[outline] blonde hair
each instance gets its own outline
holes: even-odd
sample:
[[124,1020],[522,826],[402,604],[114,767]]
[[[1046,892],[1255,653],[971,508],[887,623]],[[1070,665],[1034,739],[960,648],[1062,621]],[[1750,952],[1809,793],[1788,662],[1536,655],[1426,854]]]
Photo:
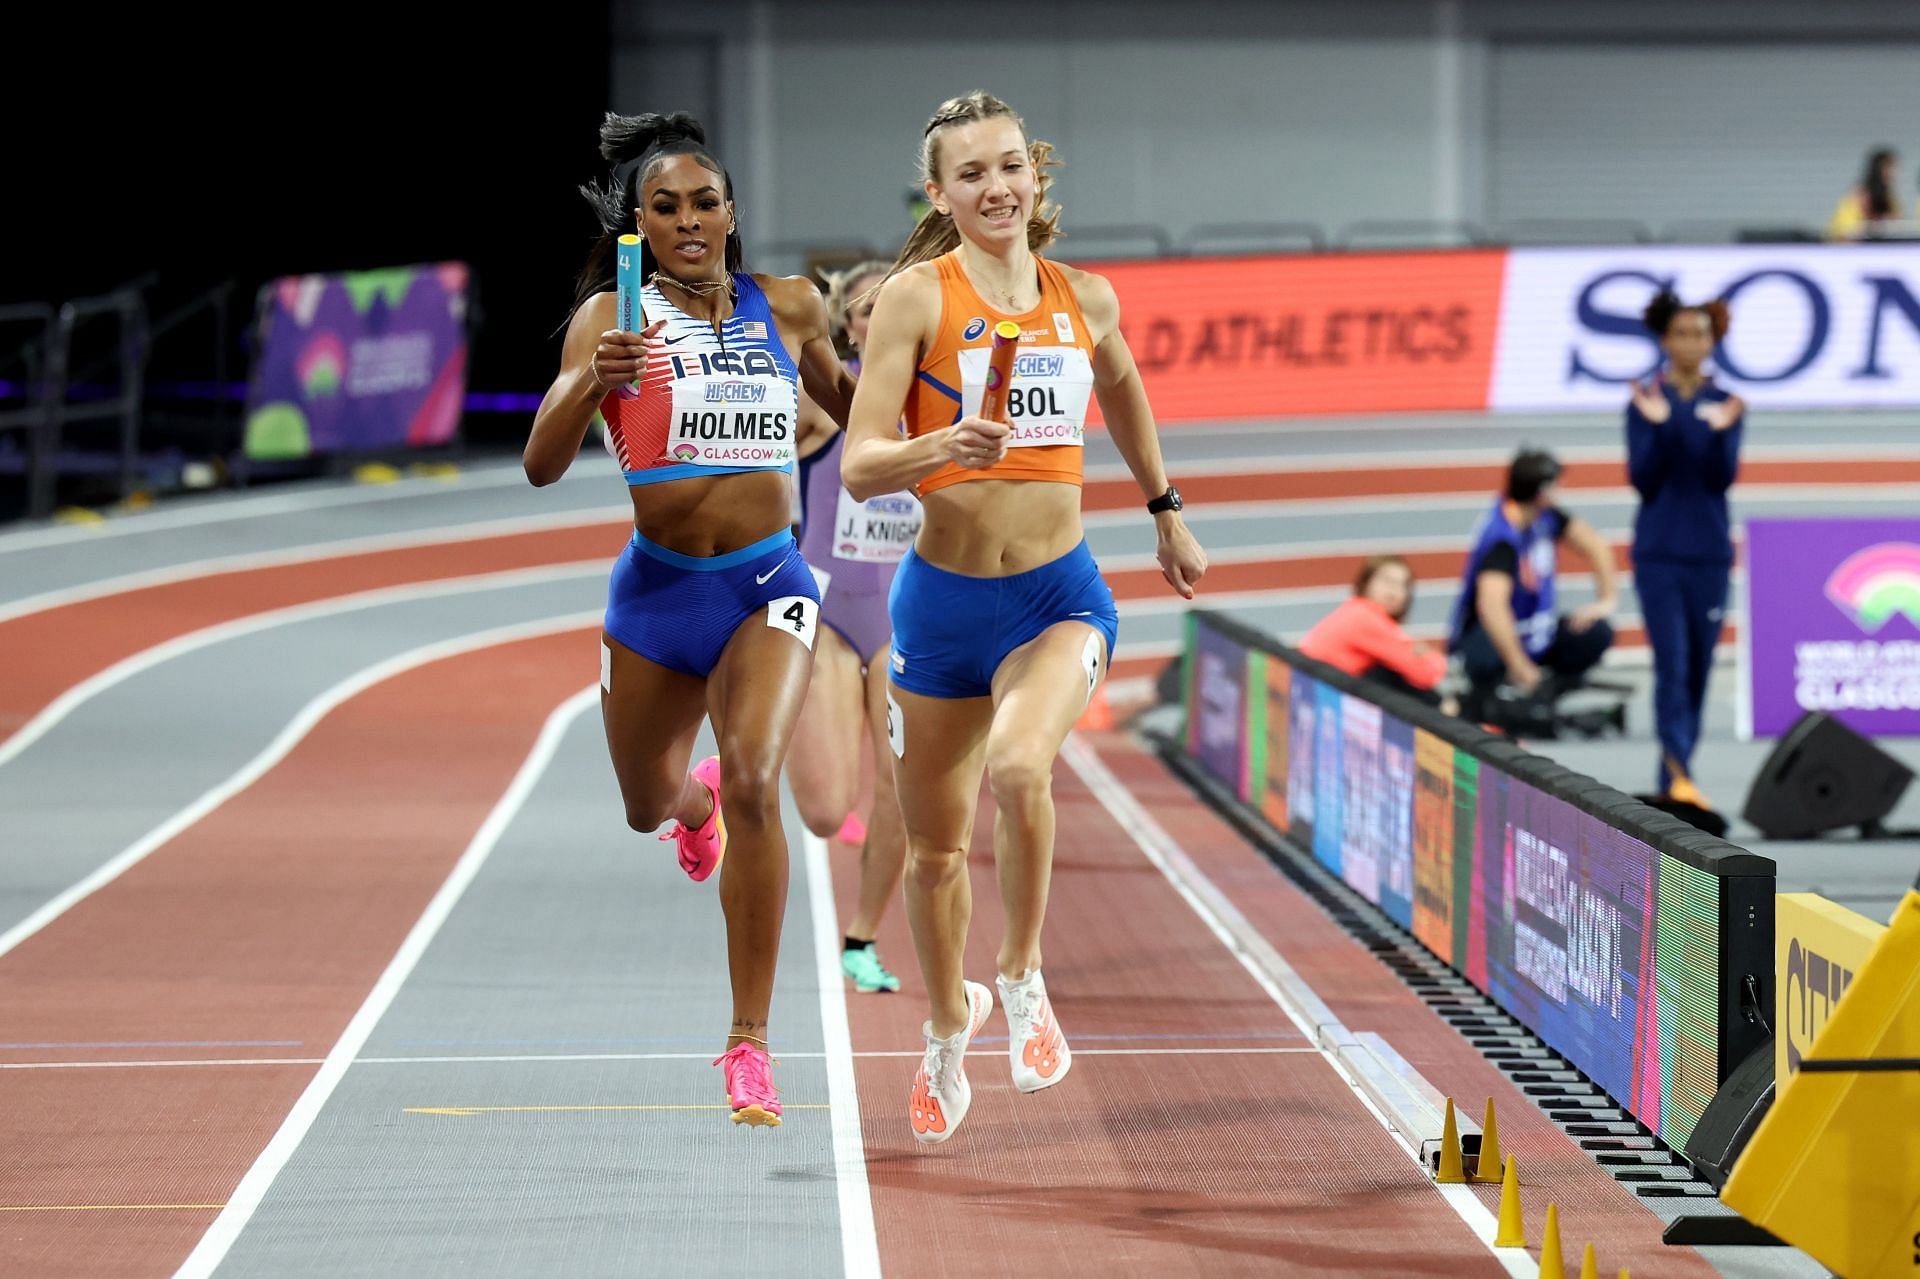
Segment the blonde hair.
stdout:
[[[889,272],[890,263],[877,259],[867,259],[843,270],[831,271],[822,269],[819,273],[826,286],[825,303],[829,320],[831,337],[836,347],[845,355],[849,347],[848,315],[857,298],[852,292],[853,286],[863,279],[879,276],[884,278]],[[869,288],[864,294],[871,294],[875,290]]]
[[[988,93],[978,90],[943,102],[926,125],[919,161],[919,175],[922,181],[938,181],[940,137],[950,127],[993,119],[1011,119],[1025,136],[1026,124],[1008,104]],[[1062,234],[1059,225],[1061,210],[1044,198],[1052,180],[1048,171],[1061,166],[1050,143],[1029,139],[1026,149],[1036,180],[1035,203],[1027,224],[1028,247],[1036,252],[1050,244]],[[887,274],[888,278],[913,265],[932,260],[957,247],[961,237],[950,215],[932,210],[919,222]]]

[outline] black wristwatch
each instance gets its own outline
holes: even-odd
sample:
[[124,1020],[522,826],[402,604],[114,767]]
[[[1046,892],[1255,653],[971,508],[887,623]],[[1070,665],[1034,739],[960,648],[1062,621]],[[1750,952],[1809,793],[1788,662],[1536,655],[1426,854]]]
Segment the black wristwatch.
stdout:
[[1146,505],[1147,512],[1155,515],[1169,511],[1182,511],[1184,506],[1179,490],[1170,484],[1164,494],[1149,501]]

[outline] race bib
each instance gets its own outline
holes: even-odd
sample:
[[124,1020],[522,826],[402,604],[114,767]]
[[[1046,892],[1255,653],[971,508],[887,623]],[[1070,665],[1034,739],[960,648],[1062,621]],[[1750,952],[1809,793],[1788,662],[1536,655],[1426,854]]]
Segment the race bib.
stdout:
[[[1012,430],[1009,448],[1082,444],[1088,400],[1093,388],[1093,372],[1086,352],[1077,346],[1022,346],[1016,357],[1008,397],[1008,420]],[[978,414],[990,355],[988,347],[963,349],[958,356],[962,379],[962,408],[965,415]]]
[[672,407],[665,452],[672,462],[710,466],[779,467],[793,462],[797,411],[797,394],[794,385],[780,378],[712,375],[678,378],[672,383]]
[[839,491],[832,547],[832,554],[839,559],[871,563],[894,563],[900,561],[913,543],[921,526],[923,514],[920,502],[909,493],[893,493],[859,502],[843,486]]

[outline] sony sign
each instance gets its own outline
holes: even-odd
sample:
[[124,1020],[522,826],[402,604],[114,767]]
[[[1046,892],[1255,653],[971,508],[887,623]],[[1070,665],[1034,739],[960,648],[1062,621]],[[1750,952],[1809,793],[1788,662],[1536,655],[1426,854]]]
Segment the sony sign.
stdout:
[[1490,403],[1497,410],[1622,408],[1632,380],[1646,376],[1658,366],[1660,350],[1639,316],[1657,289],[1670,288],[1688,302],[1726,298],[1732,311],[1732,329],[1713,359],[1718,378],[1759,407],[1883,407],[1920,405],[1920,244],[1515,250],[1507,262]]

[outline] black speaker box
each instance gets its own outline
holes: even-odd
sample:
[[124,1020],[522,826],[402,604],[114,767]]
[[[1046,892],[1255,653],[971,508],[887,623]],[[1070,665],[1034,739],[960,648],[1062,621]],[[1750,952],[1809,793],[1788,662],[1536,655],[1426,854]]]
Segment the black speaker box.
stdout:
[[1726,1079],[1706,1107],[1684,1146],[1685,1157],[1717,1191],[1724,1186],[1738,1157],[1771,1106],[1775,1095],[1774,1042],[1770,1035],[1757,1045]]
[[1914,775],[1909,768],[1833,718],[1821,713],[1808,713],[1783,736],[1754,779],[1742,815],[1770,839],[1804,838],[1833,829],[1856,826],[1871,834],[1895,806]]

